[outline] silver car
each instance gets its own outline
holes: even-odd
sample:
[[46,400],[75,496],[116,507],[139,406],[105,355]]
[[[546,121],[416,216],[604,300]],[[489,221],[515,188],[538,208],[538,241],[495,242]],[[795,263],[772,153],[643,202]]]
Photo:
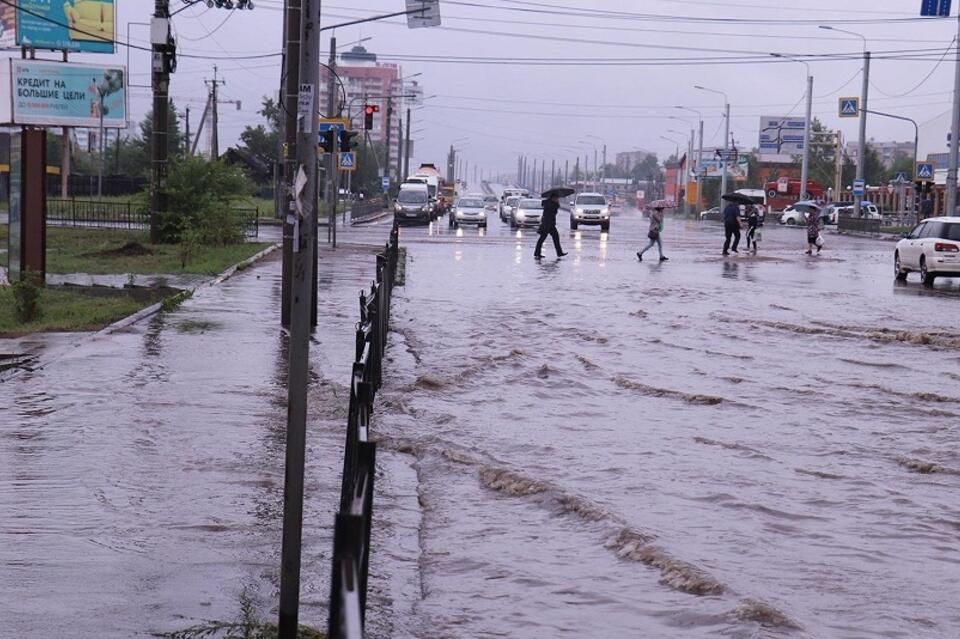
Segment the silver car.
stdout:
[[504,200],[501,206],[499,215],[502,222],[511,222],[512,226],[513,213],[516,206],[522,198],[518,196],[510,196]]
[[489,211],[498,211],[499,207],[499,199],[496,195],[488,194],[483,197],[485,208]]
[[539,226],[543,212],[543,201],[539,198],[525,198],[520,200],[513,212],[511,219],[511,228],[532,227]]
[[609,231],[610,225],[610,208],[604,195],[597,193],[583,193],[577,195],[570,212],[570,226],[571,230],[577,230],[579,225],[599,225],[602,231]]
[[487,224],[485,204],[482,197],[467,197],[461,198],[456,202],[453,215],[454,226],[458,227],[462,224],[476,224],[482,228],[486,228]]

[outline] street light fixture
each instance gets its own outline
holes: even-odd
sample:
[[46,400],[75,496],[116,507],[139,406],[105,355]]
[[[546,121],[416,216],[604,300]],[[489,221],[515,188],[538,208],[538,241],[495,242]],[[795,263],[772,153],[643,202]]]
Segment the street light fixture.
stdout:
[[[861,94],[857,167],[857,180],[864,181],[864,173],[866,149],[866,119],[868,111],[868,94],[871,53],[867,49],[867,38],[860,33],[826,25],[819,25],[820,29],[834,31],[854,36],[860,38],[863,43],[863,81]],[[854,194],[854,215],[860,218],[863,196]],[[955,198],[956,182],[956,167],[953,169],[954,188],[950,189],[948,174],[947,195],[947,203],[950,204],[952,199],[951,192]]]
[[[729,148],[729,140],[730,108],[729,99],[726,93],[722,91],[708,88],[699,85],[695,85],[695,89],[717,94],[722,95],[724,99],[724,105],[725,111],[724,116],[725,122],[724,145],[724,153],[721,159],[720,165],[721,169],[721,181],[720,196],[726,193],[727,173],[727,168],[726,164]],[[723,204],[722,199],[718,205],[722,208]]]
[[812,122],[813,77],[808,63],[800,58],[787,54],[771,53],[772,56],[781,59],[786,59],[803,64],[806,69],[807,75],[806,100],[806,109],[804,133],[803,151],[801,169],[801,177],[800,200],[809,199],[808,190],[809,170],[810,134]]

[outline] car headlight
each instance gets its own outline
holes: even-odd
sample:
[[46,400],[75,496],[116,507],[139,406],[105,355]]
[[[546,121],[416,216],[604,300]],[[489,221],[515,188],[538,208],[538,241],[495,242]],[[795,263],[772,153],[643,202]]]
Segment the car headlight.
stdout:
[[395,212],[400,212],[402,209],[401,205],[399,203],[395,203],[395,204],[394,208]]
[[584,213],[584,209],[580,207],[577,207],[575,210],[576,214],[581,215]]
[[421,211],[427,212],[431,210],[431,206],[428,204],[421,206]]
[[610,212],[610,209],[608,208],[602,208],[600,212],[601,216],[605,216],[603,217],[609,216]]
[[481,211],[479,214],[479,215],[481,218],[485,218],[485,214],[486,215],[484,211]]

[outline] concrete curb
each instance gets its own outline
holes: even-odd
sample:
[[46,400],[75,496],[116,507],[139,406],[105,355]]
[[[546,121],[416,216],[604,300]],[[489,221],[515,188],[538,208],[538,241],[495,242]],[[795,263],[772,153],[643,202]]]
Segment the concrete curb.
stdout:
[[[137,323],[159,312],[165,303],[161,301],[117,321],[93,333],[86,335],[75,343],[34,366],[29,370],[38,370],[62,357],[67,351],[97,340]],[[252,256],[233,265],[211,280],[199,284],[191,288],[183,289],[182,293],[188,293],[192,296],[197,290],[220,284],[234,275],[240,270],[258,261],[281,247],[281,243],[275,243]],[[12,380],[18,375],[26,371],[26,369],[15,369],[6,374],[0,374],[0,383]]]
[[351,226],[364,224],[376,221],[384,218],[388,216],[393,215],[393,212],[388,209],[376,215],[358,220],[353,220],[352,218],[350,222]]

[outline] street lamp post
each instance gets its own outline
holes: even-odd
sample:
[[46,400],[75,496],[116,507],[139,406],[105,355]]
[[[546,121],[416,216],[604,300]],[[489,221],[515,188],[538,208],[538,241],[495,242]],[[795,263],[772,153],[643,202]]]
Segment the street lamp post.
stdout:
[[888,113],[871,110],[867,111],[874,115],[910,122],[913,126],[915,130],[913,160],[913,181],[915,182],[917,178],[916,173],[916,167],[918,160],[918,153],[919,131],[918,123],[914,120],[908,117],[895,115]]
[[[863,58],[862,87],[860,105],[859,138],[858,144],[857,175],[857,180],[864,180],[866,148],[866,119],[868,111],[868,95],[871,54],[867,49],[867,38],[861,34],[827,25],[819,25],[821,29],[836,31],[860,38],[863,42]],[[854,194],[854,216],[860,218],[863,196]]]
[[700,111],[686,107],[678,106],[675,108],[694,113],[698,116],[699,126],[698,155],[696,161],[696,174],[695,172],[697,187],[697,202],[696,207],[699,211],[702,205],[702,167],[703,147],[704,123],[702,115]]
[[[680,142],[677,140],[667,136],[658,136],[662,139],[666,141],[671,142],[675,144],[675,156],[677,159],[678,164],[679,162],[679,146]],[[678,187],[679,177],[679,169],[677,172],[677,179],[675,182],[675,187]],[[676,199],[677,189],[675,188],[674,199]]]
[[803,148],[801,171],[801,179],[800,200],[809,199],[808,187],[809,173],[810,136],[811,128],[813,89],[813,78],[809,64],[805,61],[790,55],[784,54],[772,53],[771,55],[778,58],[787,59],[803,64],[806,69],[807,75],[806,98],[806,107]]
[[[722,91],[707,88],[702,86],[697,85],[693,88],[722,95],[724,99],[724,118],[725,122],[724,145],[724,152],[720,162],[721,170],[721,181],[720,196],[726,193],[727,173],[727,167],[726,165],[729,148],[729,141],[730,107],[729,100],[726,93]],[[721,209],[723,204],[722,199],[719,203]]]
[[607,145],[605,139],[591,134],[587,134],[587,138],[592,138],[601,142],[602,144],[602,164],[600,178],[601,190],[605,190],[605,183],[607,159]]

